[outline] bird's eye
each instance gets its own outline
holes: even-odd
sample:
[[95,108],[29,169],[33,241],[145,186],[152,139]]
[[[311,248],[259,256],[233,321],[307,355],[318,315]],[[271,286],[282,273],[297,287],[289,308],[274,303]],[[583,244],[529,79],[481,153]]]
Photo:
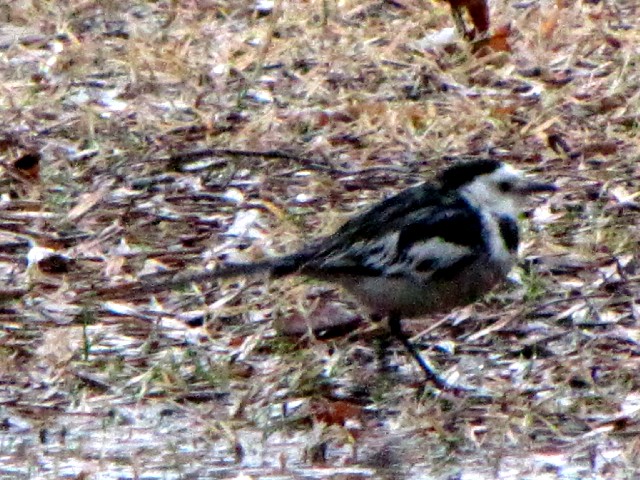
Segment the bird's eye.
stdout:
[[498,189],[502,192],[506,193],[512,190],[513,186],[510,182],[506,181],[503,181],[498,183]]

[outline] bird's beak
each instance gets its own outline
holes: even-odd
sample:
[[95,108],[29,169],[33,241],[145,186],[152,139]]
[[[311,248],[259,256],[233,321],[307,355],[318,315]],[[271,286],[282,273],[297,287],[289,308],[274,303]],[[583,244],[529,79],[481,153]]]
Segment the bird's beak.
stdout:
[[554,192],[558,190],[558,189],[555,185],[547,183],[527,181],[522,184],[518,189],[524,194],[532,194],[539,193]]

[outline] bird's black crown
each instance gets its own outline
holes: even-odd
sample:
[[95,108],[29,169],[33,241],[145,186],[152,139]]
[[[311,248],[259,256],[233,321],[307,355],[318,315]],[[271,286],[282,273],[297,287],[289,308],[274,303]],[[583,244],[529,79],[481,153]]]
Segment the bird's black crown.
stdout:
[[457,189],[471,182],[479,176],[489,174],[499,169],[502,165],[501,161],[490,159],[480,159],[467,162],[455,164],[442,172],[438,177],[442,190],[449,191]]

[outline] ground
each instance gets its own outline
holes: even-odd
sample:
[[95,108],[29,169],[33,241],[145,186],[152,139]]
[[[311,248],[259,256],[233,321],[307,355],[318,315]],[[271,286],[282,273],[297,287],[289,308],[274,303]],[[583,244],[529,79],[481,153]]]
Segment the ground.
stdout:
[[[638,253],[640,4],[633,0],[490,2],[492,41],[450,39],[454,24],[447,4],[428,0],[336,0],[117,2],[11,0],[0,6],[0,329],[0,478],[189,479],[193,478],[320,479],[613,479],[638,478],[640,379]],[[380,372],[375,339],[378,329],[348,296],[327,284],[302,279],[205,281],[143,295],[122,288],[148,274],[166,270],[199,272],[228,260],[253,260],[296,250],[306,241],[328,233],[367,204],[432,177],[441,167],[467,155],[499,158],[559,187],[558,193],[534,201],[524,222],[521,261],[508,282],[478,304],[442,316],[405,322],[424,352],[451,381],[470,388],[464,392],[441,392],[424,383],[419,371],[400,349],[392,351],[390,371]]]

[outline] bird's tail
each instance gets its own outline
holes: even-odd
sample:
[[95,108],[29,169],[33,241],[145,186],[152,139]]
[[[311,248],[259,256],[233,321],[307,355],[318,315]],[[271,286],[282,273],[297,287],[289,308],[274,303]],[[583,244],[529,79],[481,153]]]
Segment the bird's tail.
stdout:
[[191,283],[226,278],[255,276],[261,274],[277,278],[292,274],[300,271],[307,261],[311,258],[310,254],[299,253],[256,262],[242,263],[226,263],[213,270],[198,272],[177,273],[165,272],[148,276],[138,281],[114,286],[93,288],[87,289],[84,293],[91,297],[100,299],[131,298],[140,294],[147,294],[184,286]]
[[311,256],[303,253],[294,254],[256,262],[244,263],[227,263],[223,264],[214,270],[207,273],[203,271],[201,278],[199,274],[200,280],[220,278],[227,278],[241,276],[251,276],[265,273],[272,277],[278,278],[299,272]]

